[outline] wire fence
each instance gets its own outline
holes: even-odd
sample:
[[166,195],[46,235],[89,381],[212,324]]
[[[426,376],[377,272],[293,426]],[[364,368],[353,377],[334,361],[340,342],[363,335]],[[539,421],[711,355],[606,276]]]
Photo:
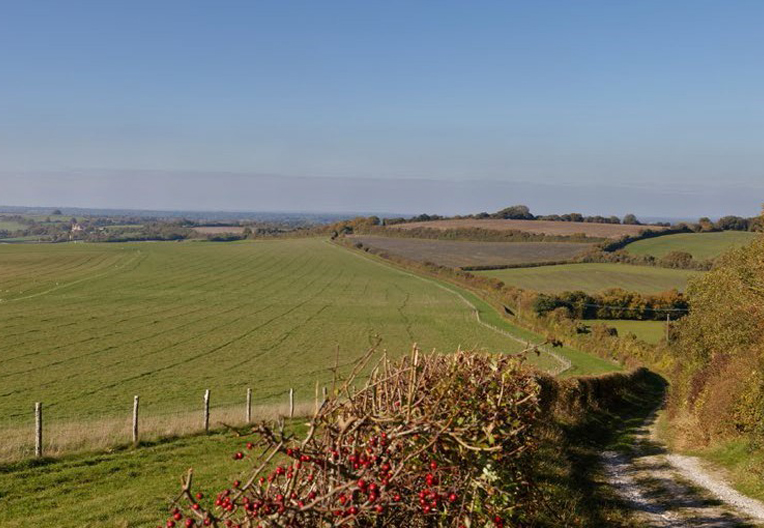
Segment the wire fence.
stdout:
[[253,390],[247,387],[238,401],[216,401],[214,392],[207,390],[199,393],[198,407],[194,409],[159,410],[156,406],[144,409],[140,394],[126,400],[117,413],[111,404],[108,411],[101,414],[91,413],[82,416],[58,415],[54,405],[47,406],[45,402],[36,402],[24,419],[6,420],[0,427],[0,462],[13,462],[36,457],[54,457],[76,452],[107,449],[144,443],[164,438],[204,433],[226,426],[240,427],[266,420],[309,415],[327,398],[327,388],[316,383],[314,394],[308,395],[305,389],[301,390],[300,399],[293,388],[262,396],[253,402]]

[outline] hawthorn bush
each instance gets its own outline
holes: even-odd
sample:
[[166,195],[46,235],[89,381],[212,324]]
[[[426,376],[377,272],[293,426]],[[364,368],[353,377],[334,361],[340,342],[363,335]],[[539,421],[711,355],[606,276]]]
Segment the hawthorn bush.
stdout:
[[532,477],[532,455],[538,446],[537,427],[541,415],[538,377],[523,367],[524,356],[498,356],[461,351],[451,355],[422,354],[415,347],[410,356],[394,362],[370,349],[343,383],[336,383],[332,397],[323,402],[310,421],[308,433],[301,440],[286,433],[282,424],[256,426],[243,441],[242,449],[231,456],[253,466],[246,479],[231,481],[231,486],[209,499],[193,490],[190,470],[166,526],[273,527],[363,526],[386,527],[497,527],[529,525],[544,503]]

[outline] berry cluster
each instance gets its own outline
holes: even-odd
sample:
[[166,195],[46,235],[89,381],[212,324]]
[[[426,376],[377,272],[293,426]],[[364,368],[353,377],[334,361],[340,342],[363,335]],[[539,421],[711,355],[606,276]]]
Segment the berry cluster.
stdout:
[[508,524],[522,524],[522,516],[533,506],[533,492],[526,458],[534,446],[533,425],[538,412],[536,380],[520,369],[521,360],[460,352],[452,356],[420,356],[417,350],[412,357],[393,363],[385,359],[372,369],[360,390],[352,384],[358,380],[352,376],[313,416],[307,436],[301,442],[287,433],[282,422],[275,427],[264,424],[252,429],[258,440],[245,443],[231,458],[253,466],[247,477],[232,483],[205,506],[202,493],[191,493],[191,471],[184,484],[183,495],[188,505],[185,513],[173,508],[167,527],[183,521],[185,526],[250,527],[375,526],[490,526],[501,528]]

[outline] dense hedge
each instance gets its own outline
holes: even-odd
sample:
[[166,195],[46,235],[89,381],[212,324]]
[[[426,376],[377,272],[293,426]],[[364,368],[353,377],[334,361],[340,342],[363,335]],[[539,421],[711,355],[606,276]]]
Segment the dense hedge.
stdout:
[[547,294],[539,293],[533,303],[533,308],[537,315],[544,315],[561,308],[567,310],[572,318],[581,319],[621,319],[644,320],[664,320],[668,315],[674,320],[684,316],[689,310],[689,304],[684,296],[675,290],[652,295],[616,289],[610,289],[601,293],[589,294],[581,291],[565,292],[557,294]]

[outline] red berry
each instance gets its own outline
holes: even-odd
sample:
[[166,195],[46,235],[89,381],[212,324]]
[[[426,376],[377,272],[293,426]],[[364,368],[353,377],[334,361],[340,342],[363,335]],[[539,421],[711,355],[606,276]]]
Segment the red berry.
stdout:
[[183,516],[182,515],[182,514],[178,512],[173,515],[173,518],[176,520],[181,520]]

